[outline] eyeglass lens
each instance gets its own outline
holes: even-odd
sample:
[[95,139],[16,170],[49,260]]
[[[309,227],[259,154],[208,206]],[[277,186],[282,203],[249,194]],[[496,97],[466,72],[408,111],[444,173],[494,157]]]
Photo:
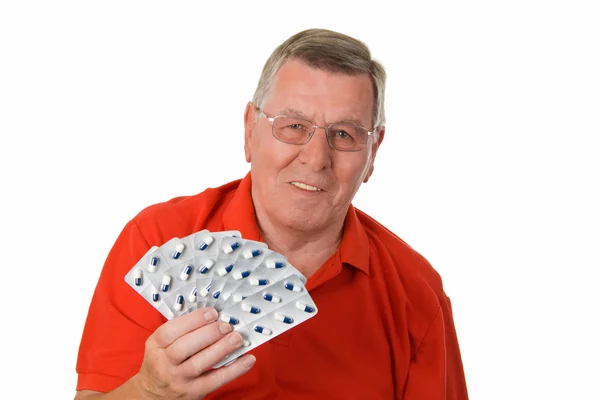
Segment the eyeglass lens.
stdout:
[[[273,122],[273,134],[277,139],[290,144],[304,144],[309,140],[313,132],[314,128],[311,122],[301,118],[285,116],[276,116]],[[331,124],[328,129],[327,136],[330,145],[334,148],[341,151],[355,151],[361,149],[367,141],[368,133],[365,128],[352,124],[340,124]]]

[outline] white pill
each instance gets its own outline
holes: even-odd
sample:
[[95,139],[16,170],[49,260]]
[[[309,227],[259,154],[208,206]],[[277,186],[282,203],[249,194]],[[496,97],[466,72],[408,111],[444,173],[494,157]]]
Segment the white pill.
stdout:
[[185,246],[185,244],[181,242],[179,242],[176,246],[175,244],[174,250],[172,256],[172,258],[176,259],[180,258],[180,257],[184,250]]
[[153,302],[158,302],[160,299],[158,289],[156,287],[152,286],[152,298]]
[[204,288],[200,290],[200,296],[205,297],[207,296],[210,290],[211,286],[211,284],[209,284],[204,287]]
[[234,294],[232,297],[234,302],[237,303],[245,299],[248,296],[244,296],[240,294]]
[[249,279],[250,284],[254,286],[264,286],[268,284],[268,279],[265,278],[251,277]]
[[207,259],[199,268],[199,272],[202,274],[206,274],[215,263],[212,259]]
[[296,308],[300,310],[305,312],[312,313],[315,311],[315,308],[306,304],[300,302],[296,302]]
[[213,243],[214,239],[212,236],[207,236],[205,237],[204,237],[198,248],[200,251],[204,251],[209,246]]
[[184,301],[184,299],[182,295],[178,295],[178,296],[174,305],[174,309],[177,311],[181,311],[183,307]]
[[242,303],[241,306],[242,310],[254,314],[259,314],[260,312],[260,308],[257,307],[246,303]]
[[244,258],[246,259],[250,259],[256,257],[262,253],[263,252],[259,249],[256,249],[252,250],[245,250],[243,254]]
[[134,282],[136,286],[141,286],[143,282],[143,274],[141,268],[136,268],[134,272]]
[[222,249],[224,253],[228,254],[240,247],[240,243],[238,242],[233,242],[230,244],[224,244],[222,247]]
[[263,296],[264,299],[271,302],[277,303],[281,302],[281,298],[279,296],[271,294],[272,293],[264,293]]
[[296,292],[300,292],[302,291],[302,287],[301,286],[288,281],[284,284],[285,289]]
[[232,271],[233,267],[233,264],[231,264],[217,269],[217,271],[216,271],[219,276],[223,276],[227,274]]
[[275,313],[274,317],[279,321],[284,323],[289,324],[293,323],[294,319],[281,313]]
[[267,260],[265,264],[267,268],[272,269],[279,269],[285,267],[286,263],[284,261],[278,260]]
[[188,301],[191,303],[195,303],[197,300],[197,289],[195,286],[188,297]]
[[169,275],[164,275],[162,281],[161,291],[166,292],[170,289],[171,280],[172,282],[172,277]]
[[255,331],[259,333],[261,333],[265,335],[270,335],[272,334],[272,330],[263,326],[259,325],[255,325],[254,328]]
[[159,261],[159,258],[155,256],[153,256],[152,258],[151,256],[148,266],[148,271],[152,273],[156,272]]
[[226,322],[233,325],[237,325],[239,322],[239,320],[237,318],[223,314],[220,316],[220,320],[224,322]]
[[186,265],[182,270],[179,277],[181,280],[186,281],[188,280],[190,276],[193,271],[193,266],[191,265]]
[[241,271],[237,271],[232,274],[232,276],[235,280],[239,280],[247,277],[250,275],[250,271],[248,270],[245,270]]

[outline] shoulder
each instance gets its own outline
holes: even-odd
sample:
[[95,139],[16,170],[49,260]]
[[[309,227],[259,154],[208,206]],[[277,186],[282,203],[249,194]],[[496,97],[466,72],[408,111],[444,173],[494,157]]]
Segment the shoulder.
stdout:
[[369,239],[371,251],[381,260],[380,264],[384,265],[392,269],[402,281],[410,281],[414,283],[415,280],[425,283],[437,294],[441,294],[443,290],[441,277],[427,259],[397,235],[382,224],[360,210],[356,210],[357,216],[363,227]]
[[441,311],[445,309],[446,300],[441,277],[425,257],[394,233],[377,221],[363,212],[357,211],[357,215],[369,240],[370,263],[372,284],[377,287],[387,306],[392,318],[402,329],[406,329],[410,338],[412,355],[416,353],[417,349]]
[[133,217],[132,221],[139,229],[150,245],[155,245],[159,246],[173,237],[183,237],[221,221],[215,221],[216,211],[226,205],[235,192],[241,180],[236,180],[217,187],[208,188],[197,194],[175,197],[163,202],[150,205],[146,207]]

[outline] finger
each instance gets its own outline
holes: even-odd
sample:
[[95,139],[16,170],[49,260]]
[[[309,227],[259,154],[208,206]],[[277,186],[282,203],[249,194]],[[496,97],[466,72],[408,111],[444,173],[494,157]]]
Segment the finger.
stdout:
[[206,373],[197,379],[193,384],[195,389],[205,391],[209,393],[214,391],[229,382],[248,372],[253,366],[255,364],[256,358],[250,354],[246,354],[227,366],[218,368]]
[[213,366],[242,345],[242,336],[237,332],[232,332],[227,335],[212,345],[197,353],[178,366],[178,372],[183,376],[190,378],[194,378],[202,374],[203,372],[211,370]]
[[165,348],[173,343],[180,337],[187,333],[202,327],[216,320],[217,316],[217,311],[213,308],[203,308],[194,311],[186,315],[175,318],[167,322],[158,328],[152,336],[159,348]]
[[186,334],[175,340],[175,342],[166,348],[166,354],[176,366],[183,362],[188,358],[211,345],[233,330],[230,324],[223,322],[214,322]]

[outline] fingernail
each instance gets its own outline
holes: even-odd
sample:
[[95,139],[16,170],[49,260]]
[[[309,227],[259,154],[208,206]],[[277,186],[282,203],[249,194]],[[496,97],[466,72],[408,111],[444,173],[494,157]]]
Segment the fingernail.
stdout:
[[234,332],[230,334],[228,338],[228,341],[230,345],[235,346],[241,344],[242,340],[242,338],[240,334],[236,332]]
[[248,355],[244,357],[243,357],[241,361],[244,367],[249,368],[253,366],[256,360],[256,358],[252,355]]
[[224,335],[232,331],[232,327],[230,324],[226,323],[220,323],[218,328],[221,333],[222,334]]
[[212,321],[216,319],[217,317],[217,311],[214,309],[210,309],[204,313],[204,318],[205,316],[206,321]]

